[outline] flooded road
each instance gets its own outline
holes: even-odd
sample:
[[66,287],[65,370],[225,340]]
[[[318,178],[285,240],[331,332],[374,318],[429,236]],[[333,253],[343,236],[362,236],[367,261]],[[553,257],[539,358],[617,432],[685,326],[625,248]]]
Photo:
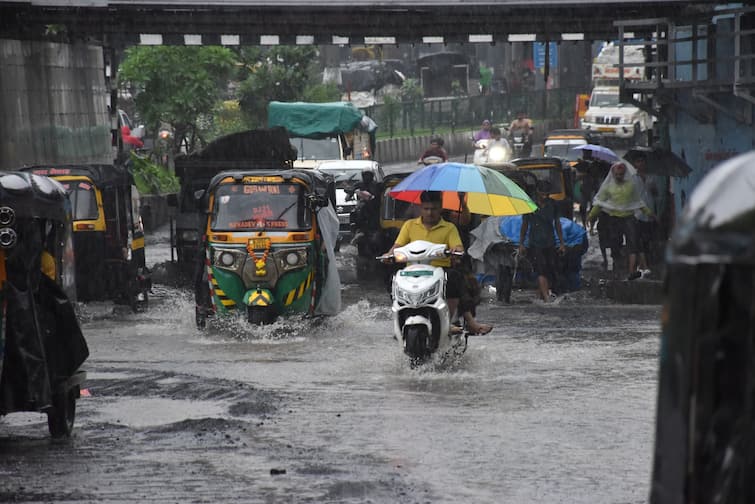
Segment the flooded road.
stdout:
[[496,326],[489,335],[470,337],[467,353],[454,365],[411,368],[390,333],[389,298],[381,286],[352,282],[348,248],[341,259],[344,309],[337,317],[319,321],[292,320],[259,329],[233,320],[201,332],[195,330],[192,293],[157,285],[147,313],[135,314],[104,304],[83,307],[85,335],[90,346],[87,387],[92,396],[80,399],[73,439],[59,444],[49,441],[43,415],[21,413],[9,415],[0,422],[1,500],[33,501],[150,502],[322,502],[639,503],[647,500],[654,429],[659,307],[615,304],[576,292],[551,305],[536,304],[533,292],[515,292],[512,305],[500,305],[487,293],[477,317]]

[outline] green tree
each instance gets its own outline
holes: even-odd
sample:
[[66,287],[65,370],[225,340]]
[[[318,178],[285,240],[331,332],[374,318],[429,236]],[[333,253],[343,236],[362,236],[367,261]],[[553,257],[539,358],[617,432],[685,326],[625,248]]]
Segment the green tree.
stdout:
[[203,134],[211,125],[214,111],[228,85],[236,60],[233,52],[226,48],[215,46],[136,46],[128,49],[119,69],[119,86],[122,91],[129,91],[134,97],[136,109],[147,125],[156,134],[165,122],[173,128],[174,135],[173,150],[176,154],[183,145],[191,152],[204,144]]
[[310,46],[277,46],[267,49],[250,48],[240,53],[240,77],[245,77],[239,88],[239,100],[241,109],[247,117],[249,124],[255,127],[264,127],[267,123],[267,104],[271,101],[295,101],[304,99],[305,91],[315,79],[315,64],[317,60],[317,48]]
[[409,130],[413,136],[419,112],[419,108],[424,106],[423,99],[423,90],[417,79],[409,78],[403,82],[400,92],[403,102],[409,106]]
[[333,102],[341,101],[341,92],[334,83],[324,83],[311,86],[304,90],[303,101],[316,103]]

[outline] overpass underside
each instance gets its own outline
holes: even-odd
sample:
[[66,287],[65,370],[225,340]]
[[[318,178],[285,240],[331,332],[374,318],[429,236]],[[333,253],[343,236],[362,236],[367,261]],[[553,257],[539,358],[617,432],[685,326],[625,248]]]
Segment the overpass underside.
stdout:
[[614,21],[658,17],[675,17],[694,16],[711,8],[710,3],[673,0],[659,1],[534,0],[529,2],[509,0],[493,2],[331,2],[318,4],[299,2],[181,2],[106,2],[100,0],[59,2],[45,0],[34,4],[28,2],[0,3],[0,37],[23,40],[56,37],[63,41],[96,40],[115,47],[144,43],[143,35],[159,35],[161,44],[246,45],[287,44],[386,44],[439,42],[446,43],[497,43],[517,41],[610,40],[616,37]]

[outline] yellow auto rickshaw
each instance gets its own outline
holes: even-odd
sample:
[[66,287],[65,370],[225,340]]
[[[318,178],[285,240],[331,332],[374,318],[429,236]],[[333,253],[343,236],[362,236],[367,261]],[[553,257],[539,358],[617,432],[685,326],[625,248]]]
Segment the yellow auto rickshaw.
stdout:
[[68,437],[73,427],[76,401],[86,374],[80,367],[88,356],[88,348],[81,332],[72,302],[76,300],[74,277],[74,254],[71,236],[71,207],[64,188],[52,179],[21,172],[4,172],[0,177],[0,415],[23,411],[47,413],[49,433],[54,437]]
[[573,218],[574,188],[572,169],[566,161],[556,157],[545,157],[543,158],[521,158],[510,161],[516,168],[501,171],[506,175],[516,178],[515,172],[525,172],[534,175],[538,181],[545,181],[549,182],[551,189],[548,197],[556,201],[561,216],[569,219]]
[[199,328],[205,328],[208,317],[238,314],[253,324],[271,323],[281,316],[296,313],[311,315],[336,313],[340,308],[340,287],[333,249],[338,235],[339,221],[333,205],[334,195],[333,183],[315,170],[246,170],[222,172],[214,177],[199,199],[206,216],[202,240],[203,246],[195,280],[196,322]]
[[73,213],[73,240],[76,257],[76,281],[78,297],[80,301],[108,300],[129,305],[136,311],[146,308],[151,283],[149,271],[146,266],[143,226],[139,212],[138,194],[131,173],[122,165],[63,165],[26,167],[24,171],[53,178],[62,184],[68,193]]

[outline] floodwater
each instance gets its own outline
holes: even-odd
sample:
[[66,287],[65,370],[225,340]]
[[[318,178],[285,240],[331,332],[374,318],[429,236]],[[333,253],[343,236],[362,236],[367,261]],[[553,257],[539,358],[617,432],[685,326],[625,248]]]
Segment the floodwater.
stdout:
[[85,335],[90,345],[87,388],[92,396],[79,399],[74,438],[61,444],[48,441],[44,416],[33,414],[10,414],[0,422],[1,500],[124,502],[236,502],[607,503],[638,503],[647,501],[652,456],[660,307],[615,304],[575,292],[550,305],[533,302],[534,292],[515,292],[512,305],[502,305],[487,293],[477,317],[496,326],[489,335],[470,337],[467,351],[456,363],[412,369],[392,336],[388,295],[379,284],[357,284],[348,276],[353,252],[348,246],[341,257],[344,309],[338,316],[319,320],[291,320],[256,329],[240,321],[227,321],[201,333],[194,326],[192,293],[156,285],[148,312],[135,315],[105,304],[83,307]]

